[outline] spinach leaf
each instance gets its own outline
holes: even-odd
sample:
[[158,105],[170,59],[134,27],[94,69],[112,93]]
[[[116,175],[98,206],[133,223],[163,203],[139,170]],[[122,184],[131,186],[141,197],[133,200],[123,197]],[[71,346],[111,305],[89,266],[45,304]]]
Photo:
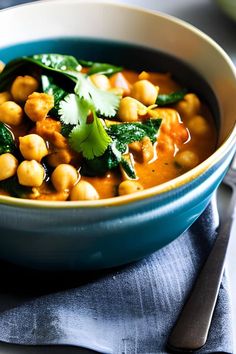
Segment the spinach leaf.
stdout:
[[33,66],[39,67],[47,71],[62,74],[71,80],[75,83],[78,82],[76,78],[78,73],[81,69],[81,65],[78,63],[77,59],[72,56],[57,54],[37,54],[39,55],[28,56],[24,56],[11,61],[7,63],[0,75],[0,90],[5,89],[16,76],[21,72],[25,70],[29,73],[29,69]]
[[84,67],[90,67],[95,63],[93,61],[89,61],[81,59],[78,60],[78,61],[81,66]]
[[78,62],[76,58],[72,56],[57,54],[38,54],[32,56],[26,57],[22,57],[22,59],[32,63],[45,69],[63,74],[76,82],[76,78],[79,71],[80,73],[81,69],[81,65]]
[[132,162],[129,155],[124,155],[126,156],[123,156],[120,163],[124,171],[125,171],[129,178],[134,179],[136,179],[137,178],[135,170]]
[[0,122],[0,155],[6,153],[11,153],[15,151],[15,145],[13,137],[11,133],[5,125],[4,123]]
[[28,59],[44,67],[64,72],[67,71],[80,71],[81,67],[76,58],[73,56],[58,54],[53,54],[55,53],[51,54],[38,54],[28,57]]
[[117,168],[120,164],[124,170],[130,178],[135,179],[136,175],[135,170],[129,157],[129,154],[127,154],[128,148],[128,144],[133,142],[142,140],[144,136],[148,136],[153,144],[156,140],[156,135],[161,123],[161,118],[152,119],[154,118],[148,120],[144,123],[139,122],[135,123],[127,123],[115,124],[109,125],[109,128],[107,128],[107,134],[111,137],[112,141],[103,155],[90,160],[84,159],[81,170],[81,175],[94,176],[102,176],[109,170]]
[[14,176],[12,177],[2,181],[0,181],[0,188],[1,188],[9,193],[11,196],[21,198],[27,198],[27,195],[33,192],[31,187],[27,187],[19,184],[18,180],[16,176]]
[[157,132],[160,126],[162,120],[159,118],[153,118],[148,120],[144,123],[139,122],[131,123],[114,124],[110,125],[108,129],[108,133],[116,142],[118,150],[124,153],[126,145],[133,142],[142,140],[147,135],[154,144],[156,138]]
[[3,70],[0,74],[0,91],[6,90],[12,81],[17,75],[19,72],[19,71],[25,63],[21,58],[10,61],[8,64],[6,64]]
[[62,100],[68,95],[68,92],[67,92],[56,84],[55,85],[55,80],[51,77],[45,76],[47,75],[43,75],[41,76],[41,80],[42,88],[43,92],[54,96],[54,106],[50,113],[51,114],[54,116],[58,117],[59,113],[58,114],[59,109],[59,105]]
[[86,75],[88,75],[97,74],[95,73],[103,74],[109,76],[115,73],[122,71],[123,68],[120,66],[116,66],[111,64],[105,63],[96,62],[83,60],[78,60],[78,62],[81,66],[90,68]]
[[98,74],[103,74],[109,76],[121,71],[122,71],[122,67],[120,67],[105,63],[94,63],[91,67],[87,74],[89,75]]
[[[109,146],[106,151],[103,155],[99,157],[95,157],[95,158],[90,160],[86,159],[83,159],[80,171],[80,174],[84,176],[94,177],[97,176],[104,176],[106,172],[110,169],[109,166],[109,160],[113,158]],[[114,168],[118,166],[118,164],[115,164],[111,167]]]
[[184,98],[184,97],[188,91],[186,90],[188,89],[184,89],[168,94],[164,94],[158,95],[156,102],[157,105],[160,106],[164,106],[176,103]]

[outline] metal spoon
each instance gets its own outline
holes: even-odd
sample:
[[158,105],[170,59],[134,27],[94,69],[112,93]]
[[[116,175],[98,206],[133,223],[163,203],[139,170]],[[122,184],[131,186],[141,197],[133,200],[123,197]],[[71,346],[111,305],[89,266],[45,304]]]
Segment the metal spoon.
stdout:
[[201,271],[186,303],[167,341],[167,345],[172,351],[179,352],[189,352],[197,350],[204,346],[207,340],[208,335],[216,302],[223,273],[227,249],[231,233],[232,223],[234,219],[236,200],[236,158],[235,156],[223,181],[228,186],[231,188],[231,197],[229,206],[223,218],[220,223],[218,234],[212,249]]

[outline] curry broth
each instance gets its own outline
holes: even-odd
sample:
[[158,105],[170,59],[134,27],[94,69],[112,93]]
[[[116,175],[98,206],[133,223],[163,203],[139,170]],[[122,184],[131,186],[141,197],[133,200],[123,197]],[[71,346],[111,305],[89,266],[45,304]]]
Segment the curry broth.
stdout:
[[[153,147],[153,156],[146,161],[142,155],[144,150],[142,145],[129,144],[129,149],[130,155],[133,162],[137,177],[136,179],[144,189],[155,186],[173,179],[181,175],[196,165],[202,162],[214,152],[217,141],[217,134],[215,124],[211,113],[206,104],[193,96],[190,97],[198,100],[200,105],[198,110],[192,114],[189,114],[189,107],[191,112],[191,102],[187,102],[189,106],[186,113],[179,102],[166,107],[159,107],[153,106],[148,113],[138,120],[143,121],[148,118],[161,118],[162,122],[157,135],[157,141]],[[78,175],[78,181],[87,181],[94,187],[98,194],[100,199],[113,197],[118,195],[118,188],[120,183],[125,179],[129,179],[122,169],[109,170],[104,176],[96,177],[91,177]],[[179,90],[181,87],[178,83],[174,81],[170,73],[162,73],[144,72],[140,73],[129,70],[123,70],[122,74],[130,88],[137,80],[148,79],[154,86],[158,86],[159,90],[159,94],[168,94]],[[28,195],[28,198],[46,200],[67,200],[69,196],[68,192],[60,191],[56,191],[48,177],[40,187],[34,188],[34,192]],[[10,125],[9,127],[17,142],[19,137],[35,132],[40,135],[39,131],[35,130],[34,124],[27,119],[22,124],[16,127]],[[190,151],[197,159],[197,163],[191,167],[182,165],[178,161],[177,155],[185,151]],[[81,154],[77,154],[69,149],[66,141],[63,148],[66,148],[73,157],[70,162],[80,173],[80,168]],[[196,130],[192,123],[195,116],[201,117],[199,119],[204,121],[204,132]],[[41,135],[44,139],[48,148],[49,154],[55,152],[51,147],[52,143],[45,136]],[[6,191],[0,189],[0,194],[7,195]],[[60,135],[60,129],[56,132]]]
[[[201,115],[206,119],[209,125],[208,131],[202,136],[188,130],[188,135],[185,140],[174,145],[176,149],[160,148],[158,143],[162,138],[165,121],[163,120],[157,139],[157,143],[155,147],[156,155],[153,161],[146,163],[135,161],[134,164],[138,177],[137,179],[145,189],[151,187],[161,184],[177,177],[186,172],[186,169],[176,164],[174,157],[178,151],[190,150],[196,153],[199,158],[199,163],[203,162],[208,157],[214,152],[217,142],[217,134],[215,125],[212,114],[206,104],[201,101],[201,107],[199,113]],[[118,172],[115,173],[111,171],[104,177],[83,177],[81,178],[91,183],[97,190],[101,198],[108,198],[117,195],[118,186],[122,179],[122,175]],[[170,73],[149,73],[149,80],[154,84],[160,87],[159,93],[166,94],[176,91],[180,89],[180,85],[173,80]],[[130,70],[127,70],[123,72],[128,81],[132,84],[138,80],[140,74]],[[177,105],[174,105],[169,108],[163,108],[157,109],[157,116],[162,118],[163,112],[169,109],[178,109]],[[184,126],[188,129],[188,122],[192,119],[185,117],[184,115],[180,117]]]

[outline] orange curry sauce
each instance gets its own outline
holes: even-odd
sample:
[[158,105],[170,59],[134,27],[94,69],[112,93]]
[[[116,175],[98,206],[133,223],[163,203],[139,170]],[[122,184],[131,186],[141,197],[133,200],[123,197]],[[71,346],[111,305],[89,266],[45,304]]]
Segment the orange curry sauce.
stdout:
[[[130,145],[129,150],[133,158],[134,166],[137,176],[137,181],[142,185],[144,189],[155,186],[179,176],[192,167],[188,168],[182,166],[176,162],[176,156],[178,152],[187,150],[193,152],[197,157],[196,165],[200,163],[213,153],[216,147],[217,135],[215,126],[211,112],[205,104],[195,95],[190,93],[186,95],[186,99],[168,107],[152,107],[149,117],[158,118],[162,118],[162,122],[157,135],[157,141],[154,145],[153,155],[151,159],[145,160],[137,147],[134,143]],[[79,175],[79,179],[88,181],[95,187],[99,195],[100,199],[118,196],[118,186],[124,178],[124,174],[118,169],[107,172],[106,176],[98,177],[88,177]],[[130,86],[138,80],[146,78],[155,85],[159,87],[159,94],[166,94],[177,91],[181,88],[172,78],[170,74],[152,73],[137,73],[132,71],[124,70],[122,73]],[[29,198],[45,200],[65,200],[63,193],[56,193],[51,183],[44,182],[39,189],[39,195],[29,196]],[[35,128],[29,128],[25,125],[11,129],[16,138],[28,134],[35,132]],[[73,151],[68,152],[75,156],[71,163],[79,172],[80,166],[81,156]],[[199,119],[200,115],[200,121],[203,119],[205,123],[198,129]],[[62,141],[61,144],[68,148],[68,144]],[[6,194],[3,190],[0,194]],[[39,129],[36,133],[40,135]],[[44,135],[41,136],[46,140]],[[50,141],[46,143],[50,145]]]
[[[144,189],[158,185],[181,175],[186,172],[186,168],[182,167],[176,163],[175,158],[178,151],[190,150],[197,154],[199,164],[212,154],[216,148],[217,136],[215,125],[212,115],[208,107],[202,102],[200,102],[200,107],[195,109],[191,113],[191,107],[194,106],[194,102],[189,102],[186,108],[186,114],[180,103],[166,107],[154,109],[153,117],[163,119],[159,130],[155,147],[155,156],[150,162],[144,162],[133,151],[134,159],[134,165],[137,176],[137,180],[140,182]],[[82,177],[82,179],[89,181],[97,190],[101,198],[108,198],[117,195],[117,187],[122,180],[122,176],[114,172],[110,171],[105,177]],[[166,94],[174,92],[180,89],[180,86],[172,79],[170,74],[154,73],[148,73],[148,80],[159,87],[159,94]],[[190,122],[195,115],[200,115],[206,119],[208,127],[203,133],[199,132],[196,133],[194,129],[190,129]],[[139,74],[128,70],[122,72],[131,85],[135,82],[140,79]]]

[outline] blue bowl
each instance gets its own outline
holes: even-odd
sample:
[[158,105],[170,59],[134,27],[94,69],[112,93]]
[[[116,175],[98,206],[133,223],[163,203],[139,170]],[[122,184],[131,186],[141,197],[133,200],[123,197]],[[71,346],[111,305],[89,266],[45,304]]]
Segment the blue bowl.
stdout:
[[[20,39],[12,30],[7,38],[0,38],[0,59],[6,62],[18,56],[47,52],[53,52],[71,54],[84,59],[110,62],[139,70],[143,69],[172,72],[178,81],[192,89],[207,101],[213,111],[219,132],[219,140],[217,149],[208,159],[187,173],[167,183],[131,195],[89,202],[48,202],[19,199],[0,195],[0,258],[32,268],[51,270],[82,270],[108,268],[137,260],[159,249],[174,240],[194,222],[207,206],[213,193],[220,183],[235,151],[236,133],[235,127],[236,105],[232,97],[236,97],[236,77],[232,63],[222,49],[204,34],[186,23],[165,15],[122,5],[88,1],[51,1],[30,4],[3,11],[0,15],[0,29],[3,34],[5,24],[13,22],[21,35]],[[43,14],[45,21],[45,28],[38,19]],[[189,43],[195,48],[189,53]],[[171,32],[171,36],[163,35]],[[90,18],[89,24],[85,19]]]

